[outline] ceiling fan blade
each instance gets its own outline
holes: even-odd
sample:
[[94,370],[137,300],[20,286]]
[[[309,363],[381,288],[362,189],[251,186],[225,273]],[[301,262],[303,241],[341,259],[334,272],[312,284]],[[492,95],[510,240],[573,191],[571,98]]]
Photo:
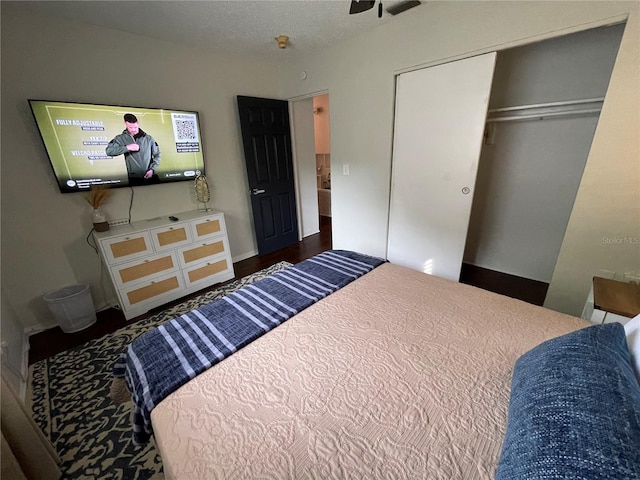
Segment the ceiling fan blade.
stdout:
[[352,0],[349,12],[349,14],[355,14],[364,12],[373,8],[375,4],[375,0]]

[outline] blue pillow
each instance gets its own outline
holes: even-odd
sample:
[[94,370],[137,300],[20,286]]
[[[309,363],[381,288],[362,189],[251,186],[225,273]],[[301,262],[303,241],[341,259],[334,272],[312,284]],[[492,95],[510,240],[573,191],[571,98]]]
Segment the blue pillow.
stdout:
[[588,327],[545,342],[520,357],[515,365],[512,382],[507,428],[495,480],[597,479],[640,480],[640,385],[633,374],[623,326],[619,322]]

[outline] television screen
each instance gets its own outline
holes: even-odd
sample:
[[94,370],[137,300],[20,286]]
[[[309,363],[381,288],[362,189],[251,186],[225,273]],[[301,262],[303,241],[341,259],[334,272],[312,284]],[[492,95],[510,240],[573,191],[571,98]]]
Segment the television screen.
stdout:
[[198,172],[204,172],[204,160],[197,112],[150,108],[127,107],[34,100],[28,100],[61,192],[65,193],[88,190],[92,185],[103,185],[109,187],[121,187],[193,180]]

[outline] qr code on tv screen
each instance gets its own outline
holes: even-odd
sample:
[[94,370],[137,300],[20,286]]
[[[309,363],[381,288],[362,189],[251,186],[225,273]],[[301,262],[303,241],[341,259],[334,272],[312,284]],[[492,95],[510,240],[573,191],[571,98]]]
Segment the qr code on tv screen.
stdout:
[[187,141],[192,142],[197,142],[199,139],[199,135],[196,115],[189,113],[172,113],[172,119],[175,141],[178,142],[183,142]]

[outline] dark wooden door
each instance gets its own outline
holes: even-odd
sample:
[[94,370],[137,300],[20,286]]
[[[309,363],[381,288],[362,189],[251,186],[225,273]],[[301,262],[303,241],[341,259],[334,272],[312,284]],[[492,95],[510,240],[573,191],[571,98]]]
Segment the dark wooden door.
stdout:
[[298,241],[298,230],[288,104],[288,101],[241,96],[237,98],[247,173],[259,256],[281,249]]

